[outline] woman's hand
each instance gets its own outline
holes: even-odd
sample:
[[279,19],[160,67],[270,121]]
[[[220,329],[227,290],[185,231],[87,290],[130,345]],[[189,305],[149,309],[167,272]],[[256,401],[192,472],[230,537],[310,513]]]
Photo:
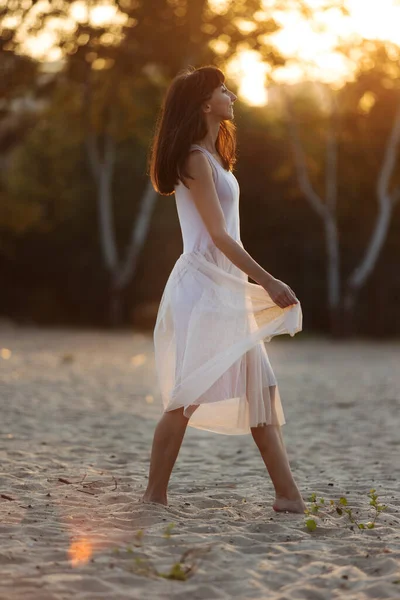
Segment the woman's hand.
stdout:
[[272,278],[263,286],[270,296],[274,303],[278,305],[281,309],[298,303],[296,296],[292,289],[286,284],[278,279]]

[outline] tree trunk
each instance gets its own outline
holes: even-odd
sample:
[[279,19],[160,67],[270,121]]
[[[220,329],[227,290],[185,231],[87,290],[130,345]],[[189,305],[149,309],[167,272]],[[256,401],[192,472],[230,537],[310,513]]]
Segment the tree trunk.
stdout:
[[355,269],[349,278],[348,283],[348,287],[350,291],[350,297],[352,294],[352,290],[357,291],[361,289],[366,282],[373,270],[387,236],[388,231],[390,224],[392,212],[392,208],[390,199],[381,206],[370,241],[365,253],[364,258],[360,265]]
[[344,306],[348,319],[354,323],[354,311],[359,291],[363,288],[374,269],[387,237],[394,207],[398,201],[400,190],[399,186],[390,192],[390,184],[397,161],[400,141],[400,106],[399,104],[396,114],[386,148],[385,154],[377,184],[377,194],[379,206],[379,210],[371,236],[363,257],[359,265],[354,269],[347,282]]
[[342,329],[340,325],[340,259],[337,226],[336,221],[327,213],[324,224],[326,234],[325,238],[327,251],[328,303],[330,330],[331,334],[335,337],[342,335]]
[[113,208],[112,182],[113,178],[116,149],[116,144],[114,139],[108,133],[106,139],[104,157],[100,163],[98,169],[97,197],[98,203],[99,230],[101,246],[105,265],[110,272],[115,272],[118,267],[118,260],[114,221]]
[[125,258],[118,271],[116,278],[116,283],[120,289],[126,288],[136,272],[138,260],[145,244],[150,226],[152,216],[156,206],[158,195],[154,189],[150,180],[148,180],[146,187],[141,199],[139,213],[132,226],[130,241],[127,250],[125,254]]
[[118,328],[123,326],[124,322],[124,294],[122,289],[116,285],[114,277],[111,277],[109,288],[108,313],[108,325],[112,328]]
[[347,287],[344,295],[343,302],[343,319],[344,329],[346,336],[350,337],[354,335],[357,331],[357,322],[356,309],[358,296],[356,288]]
[[336,216],[337,186],[337,109],[335,98],[331,99],[332,107],[330,123],[327,139],[326,150],[327,163],[326,168],[325,202],[315,190],[310,179],[304,149],[301,142],[297,126],[290,103],[289,96],[285,94],[284,99],[295,166],[299,186],[305,197],[313,209],[322,220],[325,234],[327,285],[327,307],[329,316],[330,332],[335,337],[342,334],[342,325],[340,321],[341,308],[340,303],[341,297],[340,256]]

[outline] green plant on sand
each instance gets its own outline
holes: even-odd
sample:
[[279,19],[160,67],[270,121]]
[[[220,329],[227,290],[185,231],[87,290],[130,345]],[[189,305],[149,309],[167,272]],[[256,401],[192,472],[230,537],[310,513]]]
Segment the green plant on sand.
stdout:
[[[159,577],[172,580],[185,581],[194,574],[198,566],[198,559],[210,551],[215,544],[209,544],[208,546],[199,548],[191,548],[182,553],[178,561],[174,562],[167,571],[159,571],[154,565],[150,558],[143,549],[143,543],[144,531],[140,530],[136,532],[133,545],[141,550],[141,555],[134,556],[134,561],[129,570],[137,574],[152,577]],[[175,527],[175,523],[169,523],[166,527],[164,531],[163,537],[169,539],[173,528]],[[135,549],[128,545],[125,550],[127,554],[136,554]],[[115,547],[114,554],[121,556],[121,550]]]
[[[369,505],[373,507],[375,510],[372,520],[365,523],[358,521],[355,517],[353,511],[349,506],[348,500],[345,496],[341,496],[337,501],[331,499],[328,504],[323,497],[318,498],[314,492],[308,499],[311,503],[311,508],[305,510],[305,524],[308,530],[311,532],[317,529],[317,523],[313,516],[323,519],[335,514],[341,515],[346,514],[349,520],[350,527],[353,531],[355,525],[359,529],[371,529],[375,527],[376,520],[379,514],[385,510],[388,506],[378,503],[378,496],[375,489],[371,489],[368,495],[370,500]],[[328,510],[321,511],[321,505],[328,508]]]

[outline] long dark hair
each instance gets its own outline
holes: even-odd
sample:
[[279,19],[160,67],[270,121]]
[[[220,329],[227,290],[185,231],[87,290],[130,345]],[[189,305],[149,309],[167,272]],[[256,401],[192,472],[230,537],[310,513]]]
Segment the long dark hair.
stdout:
[[[203,139],[208,132],[206,120],[201,109],[203,103],[212,96],[213,91],[226,80],[222,71],[214,66],[205,66],[200,68],[189,67],[180,72],[171,83],[167,91],[157,120],[153,142],[150,149],[149,162],[149,171],[152,184],[155,190],[163,195],[172,195],[175,186],[182,177],[192,178],[185,168],[185,162],[191,145]],[[216,149],[220,155],[225,169],[232,169],[236,161],[236,127],[230,120],[222,120],[216,142]]]

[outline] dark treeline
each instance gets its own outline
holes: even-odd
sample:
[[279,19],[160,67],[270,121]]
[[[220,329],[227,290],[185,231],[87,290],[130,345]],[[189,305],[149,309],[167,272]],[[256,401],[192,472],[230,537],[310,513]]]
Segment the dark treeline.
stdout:
[[[147,157],[157,111],[166,85],[178,68],[177,54],[168,57],[168,65],[152,63],[151,75],[132,78],[125,67],[113,74],[113,95],[101,69],[89,76],[78,68],[86,63],[74,51],[68,68],[55,75],[42,75],[34,63],[3,47],[2,55],[11,65],[14,87],[2,89],[3,104],[34,90],[32,106],[3,111],[0,121],[0,267],[1,277],[0,314],[22,323],[92,326],[118,325],[152,328],[160,297],[171,268],[183,249],[174,197],[157,197],[133,273],[118,289],[118,320],[109,305],[115,304],[116,284],[110,285],[110,274],[114,267],[106,262],[107,233],[99,233],[99,204],[110,196],[117,257],[124,257],[148,187]],[[396,120],[400,98],[398,90],[398,58],[381,43],[363,49],[368,59],[359,64],[356,79],[338,92],[306,84],[283,90],[272,88],[268,107],[256,108],[237,101],[235,115],[238,133],[238,158],[236,174],[241,187],[241,229],[244,246],[265,269],[292,286],[302,303],[306,331],[349,333],[387,337],[400,335],[400,318],[396,315],[400,296],[400,211],[397,199],[400,161]],[[340,266],[336,271],[339,283],[330,281],[325,222],[308,196],[313,193],[326,207],[335,195],[335,205],[328,216],[336,227]],[[383,237],[378,251],[365,263],[368,274],[357,286],[350,277],[362,265],[386,197],[390,203],[389,218],[379,228]],[[90,159],[90,141],[94,139],[99,150],[97,171]],[[216,62],[211,54],[203,53],[192,64]],[[382,192],[382,170],[390,176],[386,195]],[[101,177],[109,167],[111,174],[108,189]],[[107,164],[107,149],[112,149],[112,160]],[[279,63],[279,57],[268,58]]]

